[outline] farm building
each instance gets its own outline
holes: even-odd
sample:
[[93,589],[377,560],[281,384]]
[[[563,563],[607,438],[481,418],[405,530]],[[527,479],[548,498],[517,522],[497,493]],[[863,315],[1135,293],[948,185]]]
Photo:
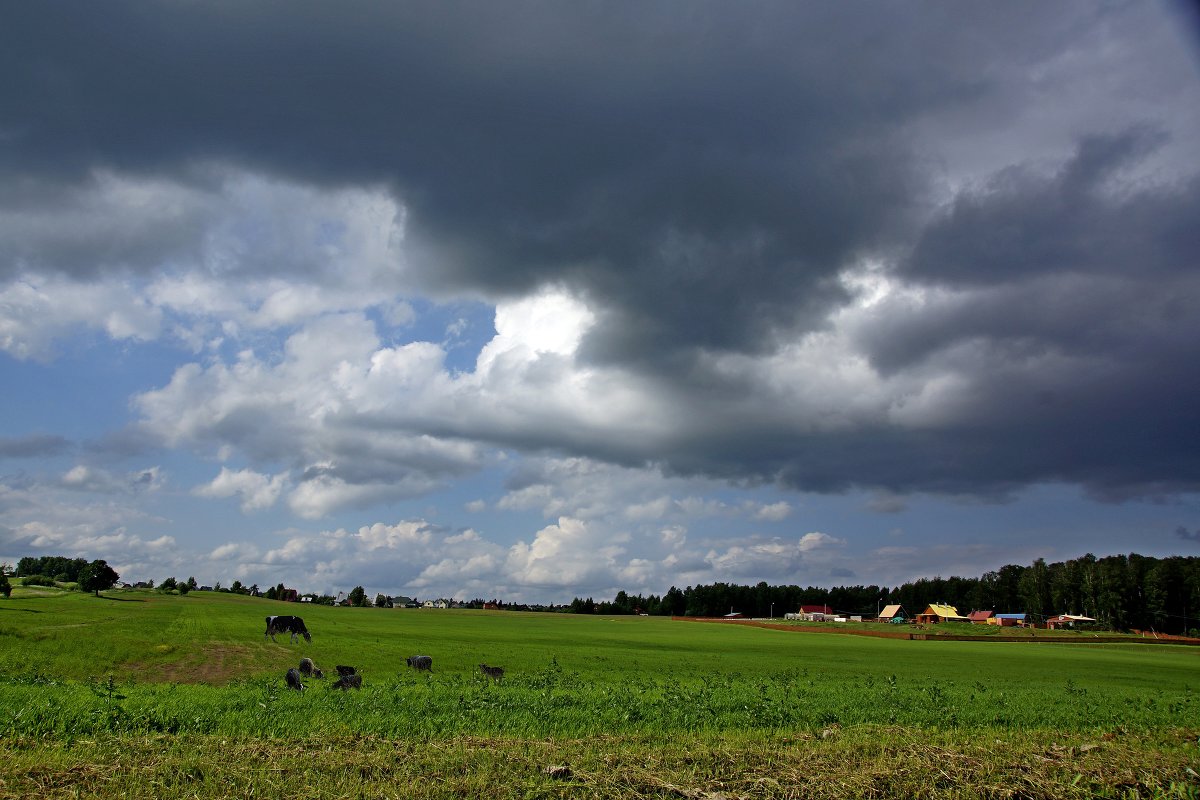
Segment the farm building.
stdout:
[[916,619],[918,623],[963,622],[969,622],[968,618],[960,614],[954,606],[942,604],[930,604],[925,611],[917,615]]
[[802,605],[798,612],[800,619],[811,621],[824,621],[833,617],[835,612],[829,605]]
[[799,613],[804,614],[819,613],[827,615],[832,615],[835,613],[832,607],[825,605],[802,605],[799,610]]
[[988,624],[989,620],[994,616],[994,611],[974,610],[968,616],[969,621],[973,624]]
[[997,625],[1003,627],[1020,627],[1026,624],[1027,615],[1023,613],[1005,613],[1001,614],[996,614],[987,620],[987,624]]
[[907,617],[901,604],[888,604],[879,615],[878,620],[882,622],[897,623],[901,623],[905,622]]
[[1079,615],[1062,614],[1047,620],[1047,628],[1052,629],[1066,627],[1075,627],[1077,624],[1084,625],[1095,623],[1097,619]]

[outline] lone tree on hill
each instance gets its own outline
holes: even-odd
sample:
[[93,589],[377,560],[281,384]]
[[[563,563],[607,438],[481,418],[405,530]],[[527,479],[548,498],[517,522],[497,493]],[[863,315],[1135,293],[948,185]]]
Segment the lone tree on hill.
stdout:
[[93,591],[98,598],[100,591],[112,588],[119,579],[119,575],[103,560],[95,560],[81,570],[79,576],[79,586],[82,591]]

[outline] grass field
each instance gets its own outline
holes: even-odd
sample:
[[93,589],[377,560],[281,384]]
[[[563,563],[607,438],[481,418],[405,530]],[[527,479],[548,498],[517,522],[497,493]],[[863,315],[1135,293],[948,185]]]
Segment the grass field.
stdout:
[[[226,594],[196,593],[183,597],[125,590],[98,598],[72,592],[17,593],[0,610],[0,797],[111,796],[117,783],[128,796],[663,797],[1200,797],[1200,649],[1168,646],[899,641],[717,625],[685,624],[662,618],[306,607]],[[306,655],[330,672],[335,664],[353,664],[365,675],[362,692],[337,692],[315,679],[303,694],[286,690],[282,674]],[[313,635],[312,643],[263,642],[264,616],[301,610]],[[418,652],[434,657],[433,675],[413,673],[403,659]],[[503,666],[508,674],[498,685],[480,678],[479,662]]]

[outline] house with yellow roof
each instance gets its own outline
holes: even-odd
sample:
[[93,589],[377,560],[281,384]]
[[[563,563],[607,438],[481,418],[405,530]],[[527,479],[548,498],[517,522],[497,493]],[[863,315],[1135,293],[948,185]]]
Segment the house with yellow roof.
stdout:
[[916,619],[918,623],[962,622],[966,623],[970,622],[969,618],[960,614],[954,606],[943,604],[930,604],[923,613],[917,615]]

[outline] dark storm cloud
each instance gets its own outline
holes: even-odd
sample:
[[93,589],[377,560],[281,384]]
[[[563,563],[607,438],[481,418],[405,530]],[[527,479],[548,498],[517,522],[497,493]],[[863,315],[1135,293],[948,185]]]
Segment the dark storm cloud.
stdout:
[[[409,207],[413,261],[429,286],[515,294],[550,280],[572,285],[607,311],[589,346],[595,358],[670,360],[671,353],[696,347],[753,351],[768,345],[774,328],[813,327],[844,295],[832,278],[848,259],[892,243],[923,190],[902,126],[918,116],[986,90],[996,65],[1010,61],[1012,45],[1031,58],[1052,48],[1071,17],[1043,9],[989,26],[990,9],[974,9],[962,19],[892,10],[765,3],[748,10],[720,3],[656,3],[616,8],[608,4],[467,3],[333,8],[323,4],[29,4],[8,15],[3,42],[5,81],[2,168],[16,179],[82,182],[95,167],[190,177],[196,164],[210,158],[330,184],[386,181]],[[24,259],[74,271],[86,268],[77,257],[47,248]],[[137,260],[134,244],[107,241],[103,251]],[[946,35],[967,21],[975,28],[967,35]]]
[[[1130,494],[1195,490],[1200,484],[1200,433],[1194,400],[1200,390],[1200,376],[1189,365],[1200,362],[1200,235],[1193,221],[1200,218],[1200,180],[1189,174],[1176,183],[1151,185],[1127,175],[1164,140],[1161,135],[1140,127],[1117,135],[1086,137],[1062,167],[1045,174],[1021,166],[992,177],[982,190],[961,197],[926,230],[904,265],[904,273],[941,294],[915,311],[885,315],[863,330],[862,346],[884,375],[944,365],[972,383],[969,419],[944,432],[962,441],[947,450],[963,462],[953,473],[966,484],[1008,474],[1013,481],[1061,480],[1083,484],[1101,496],[1119,499]],[[936,443],[931,450],[919,445],[913,452],[925,456],[942,452]],[[979,459],[966,457],[970,445],[980,447]]]
[[[1051,116],[1094,76],[1060,72],[1065,59],[1162,13],[1149,5],[1023,4],[913,7],[845,4],[613,3],[191,4],[39,2],[11,8],[0,37],[0,209],[70,206],[101,169],[206,187],[209,163],[326,186],[385,185],[408,210],[407,266],[425,289],[498,298],[557,283],[584,297],[598,319],[583,345],[586,358],[652,373],[696,423],[667,449],[546,427],[523,444],[743,481],[779,481],[799,488],[834,491],[852,487],[1001,494],[1036,480],[1075,481],[1109,497],[1200,486],[1196,415],[1198,182],[1143,183],[1136,170],[1173,139],[1157,119],[1126,119],[1114,102],[1100,131],[1080,135],[1075,152],[1052,169],[1017,158],[935,214],[940,141],[919,138],[932,119],[968,142],[1030,109]],[[954,374],[966,387],[970,411],[902,429],[882,420],[818,432],[796,430],[771,413],[731,421],[712,410],[734,406],[745,386],[708,370],[705,353],[769,353],[782,339],[824,326],[851,295],[838,276],[864,256],[897,265],[892,277],[953,298],[910,313],[888,308],[855,335],[879,374]],[[15,227],[0,249],[0,277],[35,267],[84,277],[115,266],[149,270],[197,235],[209,213],[204,203],[171,225],[38,238]],[[251,415],[227,418],[220,436],[283,462],[286,446],[254,439],[260,426]]]
[[1120,275],[1142,278],[1194,271],[1196,254],[1200,251],[1200,233],[1194,223],[1200,206],[1200,181],[1193,177],[1178,186],[1142,187],[1138,181],[1121,175],[1164,142],[1165,134],[1146,128],[1134,128],[1119,134],[1084,137],[1072,158],[1052,175],[1042,175],[1032,167],[1011,167],[992,177],[982,190],[962,193],[946,213],[924,231],[902,274],[928,283],[958,287],[1007,284],[1037,276],[1057,274]]
[[46,434],[32,434],[21,437],[0,437],[0,457],[7,458],[38,458],[62,455],[73,449],[71,443],[61,436]]
[[1200,529],[1193,531],[1189,531],[1185,526],[1178,526],[1175,533],[1178,538],[1189,541],[1200,542]]

